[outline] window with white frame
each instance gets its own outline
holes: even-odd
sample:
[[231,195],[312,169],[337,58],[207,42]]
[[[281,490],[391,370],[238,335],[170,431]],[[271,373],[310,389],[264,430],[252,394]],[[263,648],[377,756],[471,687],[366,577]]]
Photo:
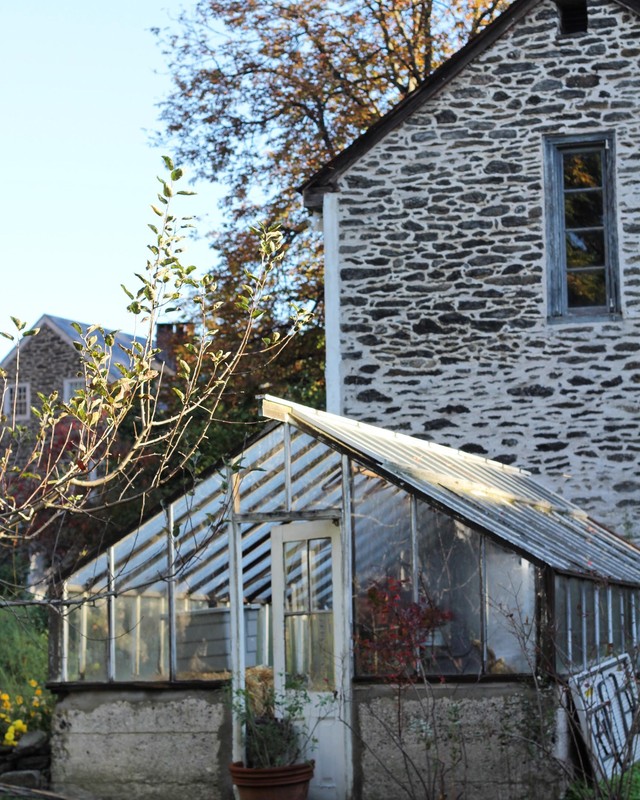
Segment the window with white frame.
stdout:
[[84,390],[86,385],[84,378],[64,378],[63,395],[63,399],[65,403],[68,403],[77,391]]
[[30,415],[30,383],[19,383],[7,386],[4,398],[4,414],[11,419],[18,421],[23,421],[29,419]]
[[569,137],[549,137],[545,142],[546,157],[548,260],[548,301],[550,317],[570,317],[584,315],[611,315],[620,311],[616,226],[615,227],[614,139],[612,133]]

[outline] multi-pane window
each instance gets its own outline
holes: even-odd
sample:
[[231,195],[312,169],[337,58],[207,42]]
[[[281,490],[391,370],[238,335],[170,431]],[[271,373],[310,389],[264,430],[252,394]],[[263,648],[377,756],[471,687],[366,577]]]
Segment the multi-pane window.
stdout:
[[78,390],[79,391],[86,389],[86,383],[84,378],[68,378],[64,379],[63,398],[64,402],[68,403]]
[[589,314],[611,314],[619,311],[619,296],[616,254],[613,137],[606,136],[554,137],[547,140],[547,163],[548,267],[549,312],[551,317],[558,317]]
[[556,670],[560,673],[569,673],[584,670],[610,656],[628,653],[637,665],[638,661],[639,632],[638,592],[628,587],[595,583],[591,581],[556,576],[555,607]]
[[15,420],[27,420],[30,416],[30,385],[27,383],[20,383],[12,385],[8,385],[6,389],[4,400],[4,414],[11,418],[15,418]]

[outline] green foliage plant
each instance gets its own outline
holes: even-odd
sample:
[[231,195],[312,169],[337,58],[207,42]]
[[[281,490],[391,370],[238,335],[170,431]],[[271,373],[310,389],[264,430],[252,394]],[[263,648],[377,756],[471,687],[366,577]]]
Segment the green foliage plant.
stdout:
[[48,660],[47,641],[46,612],[40,607],[18,607],[12,608],[0,609],[0,690],[16,695],[29,696],[28,682],[34,680],[41,686],[47,679]]
[[602,781],[596,784],[590,783],[583,780],[578,780],[572,783],[565,795],[564,800],[640,800],[640,765],[634,765],[622,776],[615,777],[610,781]]
[[47,676],[47,642],[46,617],[42,609],[34,606],[0,610],[0,640],[2,644],[0,651],[0,744],[14,746],[23,734],[34,729],[49,730],[52,705],[52,697],[44,687]]
[[245,734],[245,766],[252,768],[263,768],[287,766],[303,762],[309,748],[314,742],[313,731],[304,720],[304,711],[311,701],[309,694],[302,685],[290,681],[284,691],[276,692],[272,685],[263,687],[259,698],[248,688],[238,689],[233,692],[232,706],[234,714],[243,726]]

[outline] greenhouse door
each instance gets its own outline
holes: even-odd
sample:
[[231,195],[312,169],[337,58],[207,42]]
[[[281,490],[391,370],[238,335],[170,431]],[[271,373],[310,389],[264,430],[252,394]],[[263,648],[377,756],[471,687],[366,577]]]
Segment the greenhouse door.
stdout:
[[305,722],[313,732],[314,744],[308,755],[316,760],[315,773],[309,792],[309,800],[346,800],[350,795],[351,756],[350,737],[343,721],[347,658],[349,651],[344,623],[342,582],[340,528],[339,523],[328,520],[315,522],[295,522],[272,529],[272,564],[274,672],[276,692],[285,690],[285,677],[304,686],[311,699],[305,710]]

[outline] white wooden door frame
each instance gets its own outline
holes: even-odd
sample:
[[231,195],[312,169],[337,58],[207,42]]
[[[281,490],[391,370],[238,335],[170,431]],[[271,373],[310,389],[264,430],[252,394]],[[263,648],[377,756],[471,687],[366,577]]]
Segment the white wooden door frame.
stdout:
[[[279,692],[284,690],[285,666],[284,633],[285,628],[283,543],[294,541],[307,541],[320,538],[330,538],[332,559],[334,668],[334,683],[335,695],[342,721],[336,722],[335,735],[336,739],[344,738],[338,751],[344,755],[344,763],[335,765],[343,774],[339,783],[343,785],[343,795],[336,800],[345,800],[352,795],[352,747],[350,727],[350,651],[349,630],[344,623],[350,615],[345,613],[345,579],[340,524],[337,520],[329,520],[292,522],[274,527],[271,532],[274,678],[275,689]],[[313,783],[310,792],[310,800],[315,800]],[[316,796],[320,798],[324,796],[321,791]]]

